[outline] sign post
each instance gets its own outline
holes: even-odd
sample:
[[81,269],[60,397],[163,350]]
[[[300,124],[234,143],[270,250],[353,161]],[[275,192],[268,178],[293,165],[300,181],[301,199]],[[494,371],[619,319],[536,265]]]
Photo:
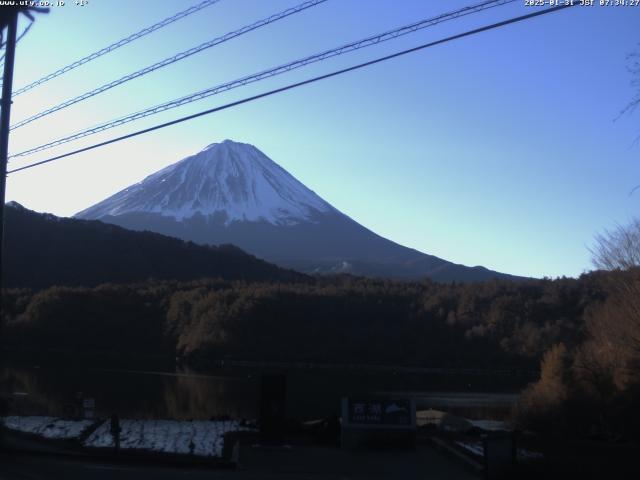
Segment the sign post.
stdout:
[[95,399],[93,398],[85,398],[83,401],[83,411],[84,409],[83,415],[84,419],[93,419],[95,414]]
[[260,433],[263,441],[273,445],[278,445],[284,442],[286,430],[286,375],[279,373],[263,373],[261,381],[260,418]]
[[415,443],[416,429],[416,415],[415,400],[406,398],[389,398],[381,397],[359,398],[351,398],[343,397],[341,404],[342,416],[341,439],[342,448],[354,448],[362,446],[413,447]]

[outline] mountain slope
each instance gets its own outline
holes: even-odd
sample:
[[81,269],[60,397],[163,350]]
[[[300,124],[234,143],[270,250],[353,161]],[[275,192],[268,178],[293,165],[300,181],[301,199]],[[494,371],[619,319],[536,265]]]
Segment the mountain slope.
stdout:
[[104,201],[77,214],[77,218],[100,218],[106,216],[118,216],[132,212],[156,213],[179,221],[197,214],[215,217],[226,225],[239,221],[263,221],[276,225],[287,225],[310,219],[314,214],[331,211],[332,207],[253,146],[228,141],[210,145],[197,154],[152,174],[143,181],[120,192]]
[[135,232],[101,222],[62,218],[53,215],[36,213],[15,203],[8,203],[5,212],[5,286],[10,287],[24,287],[41,288],[53,285],[80,285],[89,286],[110,282],[117,283],[143,281],[149,278],[187,280],[202,278],[216,278],[264,281],[304,281],[306,277],[296,272],[282,269],[250,255],[231,245],[216,247],[198,245],[150,232]]
[[136,184],[77,214],[78,218],[100,220],[134,230],[148,230],[203,244],[219,244],[230,243],[269,261],[307,273],[346,272],[356,274],[411,279],[426,277],[440,281],[479,281],[497,277],[516,278],[480,267],[465,267],[397,244],[374,233],[340,212],[310,190],[252,145],[225,140],[211,145],[200,152],[153,174]]

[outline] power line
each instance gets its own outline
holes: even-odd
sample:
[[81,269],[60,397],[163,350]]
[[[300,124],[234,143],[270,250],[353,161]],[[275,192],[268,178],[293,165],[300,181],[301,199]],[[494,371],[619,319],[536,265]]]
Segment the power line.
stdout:
[[269,91],[220,106],[157,125],[105,141],[56,156],[8,171],[7,173],[14,173],[32,168],[64,158],[114,143],[137,136],[210,114],[237,106],[293,89],[376,64],[441,44],[522,21],[577,5],[570,3],[533,12],[528,14],[485,26],[421,45],[349,67],[318,76]]
[[177,13],[159,22],[132,34],[99,50],[57,70],[17,90],[13,94],[14,97],[19,95],[33,88],[72,70],[101,56],[111,52],[123,46],[147,35],[166,26],[212,5],[213,5],[221,0],[204,0],[198,4]]
[[10,128],[13,130],[53,113],[111,89],[117,86],[189,57],[204,50],[220,44],[267,25],[325,2],[328,0],[308,0],[304,2],[246,26],[179,53],[154,64],[110,82],[76,97],[70,99],[16,123]]
[[215,95],[236,88],[300,68],[307,65],[396,38],[440,23],[484,10],[516,1],[517,0],[490,0],[417,22],[325,51],[282,65],[226,83],[219,85],[122,117],[21,152],[11,155],[10,159],[29,155],[45,150],[82,138],[158,113]]
[[34,24],[34,20],[31,20],[30,22],[20,35],[18,36],[16,40],[16,44],[19,43],[22,38],[26,35],[33,25]]
[[[34,24],[34,20],[32,19],[25,29],[22,32],[17,38],[15,44],[19,43],[22,38],[26,35],[33,25]],[[3,52],[0,56],[0,70],[3,70],[4,66],[4,63],[6,52]]]

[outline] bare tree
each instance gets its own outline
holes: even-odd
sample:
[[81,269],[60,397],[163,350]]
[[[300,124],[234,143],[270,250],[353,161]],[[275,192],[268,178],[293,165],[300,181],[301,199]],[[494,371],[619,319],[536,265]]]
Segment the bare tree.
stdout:
[[629,54],[627,58],[628,62],[627,68],[632,78],[631,85],[635,90],[635,94],[626,107],[621,111],[620,115],[623,115],[627,113],[632,113],[640,104],[640,50]]
[[[638,367],[640,363],[640,219],[636,218],[626,225],[620,225],[613,230],[607,230],[596,236],[596,245],[591,250],[593,263],[598,269],[618,271],[616,275],[611,276],[609,284],[610,292],[609,298],[598,308],[588,313],[586,320],[589,340],[585,345],[581,356],[582,360],[597,359],[603,364],[609,362],[608,368],[614,372],[614,382],[620,388],[640,381]],[[583,361],[584,367],[591,362]]]
[[627,225],[618,225],[614,230],[606,230],[602,233],[597,235],[595,239],[596,243],[594,247],[590,249],[592,256],[592,262],[597,269],[606,270],[626,270],[636,267],[640,267],[640,218],[635,218]]

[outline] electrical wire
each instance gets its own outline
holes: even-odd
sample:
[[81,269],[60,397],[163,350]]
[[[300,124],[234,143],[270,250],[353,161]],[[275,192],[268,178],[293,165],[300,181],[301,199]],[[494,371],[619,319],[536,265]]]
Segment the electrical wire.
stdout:
[[167,127],[203,116],[227,109],[293,89],[363,68],[441,44],[522,21],[568,8],[578,4],[567,3],[563,5],[536,11],[531,13],[478,28],[421,45],[349,67],[318,76],[236,101],[220,106],[157,125],[66,153],[10,170],[8,174],[26,170],[84,152]]
[[32,20],[18,37],[16,40],[16,44],[20,42],[20,41],[28,32],[32,27],[35,22]]
[[53,72],[13,92],[13,98],[31,89],[57,77],[106,54],[175,22],[214,4],[218,3],[221,0],[204,0],[198,4],[177,13],[161,21],[132,34],[80,59]]
[[307,1],[231,32],[189,49],[178,53],[161,61],[134,72],[63,102],[16,123],[10,128],[13,130],[23,126],[41,118],[104,92],[122,84],[189,57],[202,51],[210,48],[287,17],[323,3],[328,0],[307,0]]
[[[30,22],[20,35],[18,36],[16,40],[16,44],[20,42],[20,41],[28,32],[32,27],[34,23],[34,20],[31,20]],[[1,54],[0,56],[0,71],[2,71],[4,67],[4,62],[6,51]]]
[[484,10],[516,1],[517,0],[490,0],[451,12],[443,14],[353,42],[282,65],[216,86],[122,117],[115,119],[67,136],[12,155],[8,158],[23,157],[113,128],[171,109],[175,108],[236,88],[300,68],[310,64],[384,42],[440,23]]

